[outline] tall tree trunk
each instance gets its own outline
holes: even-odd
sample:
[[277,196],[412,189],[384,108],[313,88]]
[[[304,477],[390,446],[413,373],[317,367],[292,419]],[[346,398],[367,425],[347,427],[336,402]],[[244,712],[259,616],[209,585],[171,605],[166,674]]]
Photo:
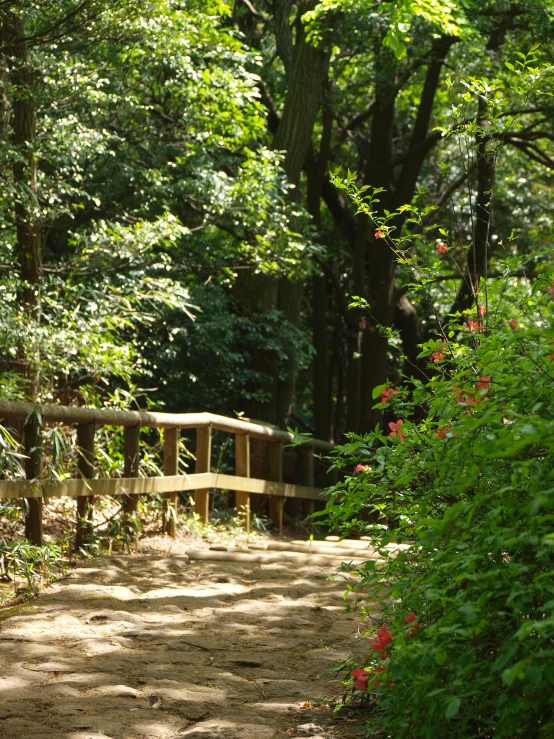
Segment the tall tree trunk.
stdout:
[[[312,339],[315,352],[313,364],[313,397],[314,433],[316,438],[330,440],[332,423],[331,418],[332,405],[331,382],[332,375],[329,360],[328,303],[328,286],[326,274],[313,275],[312,282]],[[330,152],[333,118],[330,97],[328,94],[323,109],[323,124],[320,146],[317,158],[311,148],[305,162],[305,169],[307,177],[307,209],[311,216],[315,227],[321,234],[321,194]]]
[[[284,152],[283,168],[292,184],[297,186],[311,141],[311,136],[319,108],[331,52],[324,46],[315,46],[307,41],[305,31],[299,13],[295,22],[295,41],[288,21],[292,4],[291,0],[275,0],[275,31],[278,50],[282,58],[287,74],[287,92],[282,115],[273,140],[273,148]],[[288,424],[293,400],[296,375],[296,357],[291,346],[286,361],[286,372],[280,377],[273,353],[261,350],[254,358],[254,368],[260,373],[270,372],[272,402],[265,405],[246,403],[245,408],[246,412],[281,426]],[[235,292],[239,302],[248,312],[247,303],[252,304],[251,295],[259,295],[265,289],[275,299],[272,307],[282,311],[287,320],[294,326],[298,326],[303,292],[303,281],[286,278],[271,278],[276,284],[276,288],[268,287],[268,278],[263,275],[252,274],[249,278],[238,279]],[[316,6],[319,0],[302,3],[302,13]],[[293,199],[298,197],[298,193],[294,191],[290,194]],[[255,287],[254,282],[260,282],[264,288]],[[249,287],[245,291],[245,283],[249,283]]]
[[[17,157],[13,167],[15,190],[15,217],[16,233],[15,256],[19,271],[20,285],[18,299],[22,315],[31,319],[30,332],[40,322],[40,292],[42,275],[41,228],[36,210],[37,190],[36,163],[34,149],[36,132],[35,87],[36,74],[26,40],[25,27],[22,2],[11,2],[2,12],[1,17],[5,56],[8,60],[9,76],[12,91],[11,114],[12,141]],[[18,365],[25,378],[25,394],[31,402],[36,401],[39,388],[38,358],[33,352],[29,357],[28,348],[21,346],[18,352]],[[36,419],[24,424],[24,443],[28,459],[26,469],[28,476],[38,476],[40,469],[40,430]],[[35,544],[42,545],[42,500],[29,499],[26,521],[26,536]]]
[[475,305],[477,318],[479,317],[478,306],[478,295],[480,278],[485,276],[489,257],[490,246],[491,202],[494,179],[496,156],[492,140],[487,134],[487,129],[490,125],[487,115],[488,106],[486,101],[480,96],[478,122],[479,128],[476,138],[477,147],[476,151],[477,163],[477,190],[474,214],[474,230],[472,244],[467,256],[463,280],[455,301],[451,309],[450,313],[463,312]]
[[[15,217],[16,233],[15,256],[18,267],[21,286],[19,296],[22,312],[38,323],[40,319],[40,290],[42,275],[41,226],[36,213],[37,191],[36,162],[34,152],[34,145],[36,133],[35,90],[35,72],[25,38],[25,28],[21,3],[11,3],[11,8],[2,13],[3,34],[5,45],[4,52],[9,61],[12,94],[11,115],[12,142],[18,156],[12,168],[16,193],[15,204]],[[27,395],[30,400],[34,400],[38,391],[38,367],[24,354],[21,359],[27,379]]]
[[[387,327],[392,325],[394,302],[394,274],[395,264],[394,255],[387,240],[378,238],[367,232],[367,225],[358,218],[358,229],[365,236],[364,243],[370,242],[366,260],[368,284],[368,295],[371,308],[368,326],[363,338],[362,353],[362,377],[360,397],[361,414],[361,432],[371,429],[380,421],[381,411],[371,409],[374,404],[372,393],[374,387],[385,382],[388,347],[388,340],[379,327]],[[391,206],[392,169],[386,165],[392,160],[392,143],[397,87],[397,64],[389,49],[381,48],[376,51],[376,78],[375,111],[372,119],[371,138],[364,183],[374,188],[384,188],[379,197],[379,213]]]
[[[365,184],[386,190],[380,196],[379,210],[382,214],[385,209],[393,210],[413,200],[420,171],[430,148],[428,133],[436,94],[445,57],[457,38],[442,37],[433,42],[426,75],[407,154],[403,163],[394,192],[392,192],[392,133],[394,124],[396,91],[395,62],[387,50],[378,51],[376,75],[376,110],[374,114]],[[372,238],[368,261],[369,298],[371,306],[371,321],[363,343],[363,374],[361,398],[362,416],[362,430],[372,429],[381,419],[381,410],[372,408],[375,403],[372,397],[374,387],[386,381],[388,341],[379,326],[387,328],[395,323],[401,332],[407,360],[403,371],[409,375],[423,376],[423,369],[417,359],[417,344],[419,340],[419,329],[415,312],[398,291],[395,281],[396,257],[386,239]],[[402,216],[393,223],[396,236],[400,232],[404,220]]]
[[315,353],[313,364],[313,400],[314,434],[317,439],[330,440],[331,434],[331,412],[332,406],[331,399],[328,322],[327,323],[328,306],[327,278],[323,275],[315,275],[312,279],[312,336]]
[[[347,319],[347,363],[346,390],[347,402],[347,425],[349,432],[360,433],[362,425],[362,406],[363,344],[367,322],[362,309],[355,308],[348,311]],[[357,216],[356,230],[352,250],[352,279],[354,296],[362,297],[366,296],[365,261],[366,244],[369,224],[367,215],[361,214]]]

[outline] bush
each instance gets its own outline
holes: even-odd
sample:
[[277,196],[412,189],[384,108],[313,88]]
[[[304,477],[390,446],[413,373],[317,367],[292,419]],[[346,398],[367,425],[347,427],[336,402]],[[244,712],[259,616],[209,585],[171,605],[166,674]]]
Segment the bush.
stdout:
[[356,470],[334,488],[326,511],[329,524],[343,532],[371,532],[380,547],[393,541],[412,543],[395,556],[384,550],[385,564],[365,563],[360,583],[382,606],[381,622],[394,637],[383,650],[378,635],[368,652],[367,672],[354,674],[359,689],[366,686],[372,712],[370,735],[390,737],[551,737],[554,733],[554,395],[554,288],[543,279],[531,290],[513,287],[513,307],[509,313],[491,298],[486,313],[446,331],[443,341],[431,340],[421,347],[434,372],[426,385],[414,381],[411,393],[383,386],[375,390],[377,404],[394,412],[390,436],[377,430],[363,437],[351,435],[335,459],[337,466]]

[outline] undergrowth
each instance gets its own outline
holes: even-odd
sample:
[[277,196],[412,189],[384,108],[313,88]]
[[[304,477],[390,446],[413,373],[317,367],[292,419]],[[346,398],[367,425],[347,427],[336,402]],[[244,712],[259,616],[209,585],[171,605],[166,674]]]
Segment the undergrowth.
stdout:
[[479,320],[451,326],[442,340],[431,340],[422,346],[422,354],[430,358],[430,381],[414,381],[412,391],[384,386],[375,389],[376,404],[393,412],[389,436],[378,429],[364,436],[353,435],[337,452],[336,464],[347,472],[346,479],[330,490],[326,522],[344,534],[371,533],[378,548],[394,540],[412,545],[393,556],[381,548],[385,563],[367,562],[360,572],[360,583],[370,596],[357,595],[364,616],[379,603],[383,619],[376,634],[370,631],[366,661],[347,667],[354,681],[353,692],[363,697],[371,714],[370,735],[400,739],[551,737],[554,732],[553,700],[554,676],[554,427],[554,287],[550,278],[537,281],[533,287],[510,287],[509,302],[491,293]]

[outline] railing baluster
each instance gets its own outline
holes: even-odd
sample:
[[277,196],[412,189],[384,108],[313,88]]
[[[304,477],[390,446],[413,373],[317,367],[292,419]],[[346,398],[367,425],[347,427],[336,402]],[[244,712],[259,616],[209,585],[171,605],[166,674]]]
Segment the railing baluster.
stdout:
[[[78,468],[79,476],[86,479],[92,479],[94,476],[94,447],[95,427],[95,423],[85,423],[77,425]],[[94,497],[88,495],[77,497],[77,516],[75,540],[75,550],[79,551],[86,542],[90,540],[93,530],[93,509]]]
[[[93,496],[121,496],[127,528],[137,508],[139,495],[164,494],[167,513],[177,503],[179,492],[193,491],[197,515],[202,522],[208,523],[210,489],[236,490],[236,509],[246,511],[245,526],[250,526],[251,503],[258,500],[251,495],[266,496],[269,488],[279,495],[270,495],[270,515],[279,533],[283,533],[283,505],[286,500],[305,500],[303,511],[308,514],[313,511],[314,488],[313,453],[333,449],[330,443],[315,439],[301,449],[302,484],[268,485],[268,481],[283,483],[283,448],[292,438],[292,434],[263,424],[206,413],[178,414],[113,410],[54,405],[35,406],[17,401],[0,401],[0,418],[14,421],[25,432],[17,434],[27,455],[25,462],[26,480],[0,480],[0,500],[26,498],[28,505],[25,534],[30,541],[41,544],[42,538],[42,497],[37,493],[42,489],[47,496],[78,497],[79,522],[75,543],[85,542],[91,530],[91,508]],[[197,429],[195,474],[179,478],[175,484],[161,476],[130,481],[127,494],[120,478],[94,479],[94,430],[101,425],[119,425],[124,427],[124,478],[139,478],[140,432],[143,427],[165,429],[164,476],[178,476],[178,442],[181,429]],[[54,482],[41,479],[42,436],[41,427],[43,422],[76,425],[80,454],[79,469],[82,478],[90,478],[86,485],[83,479]],[[233,481],[233,475],[215,474],[210,471],[212,429],[237,434],[235,476],[250,479],[242,484]],[[251,451],[252,439],[263,441],[267,445],[270,471],[265,480],[251,478]],[[164,516],[164,530],[174,536],[173,515]]]
[[[248,434],[235,434],[235,475],[250,478],[250,438]],[[235,496],[235,509],[243,519],[246,531],[250,532],[250,493],[241,491],[236,491]]]
[[[27,417],[23,429],[24,452],[26,456],[25,463],[25,471],[27,479],[39,478],[42,467],[42,431],[40,419],[36,411]],[[26,499],[28,507],[25,519],[25,538],[34,545],[41,546],[43,542],[42,525],[43,499],[35,497]]]
[[[195,473],[209,472],[211,464],[211,426],[196,428],[196,454]],[[203,523],[207,524],[209,519],[209,489],[203,489],[201,490],[196,490],[194,494],[195,512],[199,515],[200,519]]]
[[[128,426],[124,427],[124,478],[138,477],[140,456],[139,450],[140,438],[140,425],[135,426]],[[124,515],[134,514],[137,511],[139,496],[134,494],[125,494],[122,502]]]
[[[269,448],[269,481],[282,482],[283,476],[283,443],[280,441],[270,443]],[[285,497],[281,496],[273,495],[269,499],[269,516],[271,520],[275,525],[280,535],[283,535],[283,510]]]
[[[166,428],[164,431],[164,450],[163,463],[164,475],[168,476],[178,475],[179,461],[179,448],[180,428]],[[177,491],[164,494],[162,532],[174,538],[176,534],[176,522],[178,495]]]

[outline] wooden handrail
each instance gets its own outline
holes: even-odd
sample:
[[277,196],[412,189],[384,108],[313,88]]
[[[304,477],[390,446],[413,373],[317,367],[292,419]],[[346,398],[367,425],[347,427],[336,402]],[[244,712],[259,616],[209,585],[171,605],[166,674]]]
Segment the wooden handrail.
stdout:
[[[93,422],[97,425],[136,426],[155,428],[202,428],[210,426],[214,429],[236,434],[248,434],[253,438],[290,443],[294,438],[293,434],[274,427],[257,422],[230,418],[207,412],[193,413],[173,413],[142,411],[129,411],[49,404],[40,405],[19,401],[0,400],[0,419],[24,419],[31,413],[39,409],[44,421],[69,425]],[[331,443],[313,438],[309,443],[315,449],[321,451],[329,451],[334,447]]]
[[176,475],[152,477],[81,479],[71,478],[61,482],[53,482],[33,480],[22,480],[16,481],[0,480],[0,499],[69,497],[76,498],[93,495],[98,496],[149,495],[159,493],[191,492],[199,489],[233,490],[250,494],[261,494],[286,498],[297,498],[311,500],[323,500],[323,490],[303,485],[270,481],[221,473],[206,472],[187,475]]
[[[0,400],[0,420],[27,420],[26,430],[30,420],[36,421],[35,411],[41,414],[41,423],[58,423],[77,426],[80,477],[60,482],[44,481],[37,472],[27,473],[29,479],[14,481],[0,480],[0,499],[26,498],[28,509],[34,511],[33,515],[27,514],[26,526],[31,532],[28,536],[36,545],[42,542],[42,498],[65,496],[77,498],[77,545],[81,545],[92,531],[92,507],[95,496],[111,495],[124,496],[123,509],[125,516],[131,516],[136,510],[139,495],[164,494],[163,531],[175,537],[175,516],[179,492],[194,491],[195,511],[203,522],[209,522],[209,489],[234,490],[236,495],[235,507],[248,531],[250,515],[250,494],[270,495],[269,516],[281,532],[283,525],[283,505],[286,498],[296,498],[311,502],[304,511],[313,512],[313,501],[319,499],[323,491],[314,487],[313,472],[313,451],[327,452],[334,446],[321,440],[309,440],[302,452],[306,458],[302,465],[302,485],[283,483],[283,445],[294,440],[294,435],[265,423],[229,418],[208,412],[179,414],[142,411],[125,411],[50,404],[40,405],[17,401]],[[94,479],[94,428],[102,425],[122,426],[125,430],[125,469],[123,478]],[[141,478],[139,474],[139,434],[142,427],[164,429],[164,476]],[[235,435],[235,476],[211,472],[212,432],[214,428]],[[196,429],[196,451],[195,474],[179,475],[178,450],[180,429]],[[269,480],[250,478],[250,442],[252,438],[269,442]]]

